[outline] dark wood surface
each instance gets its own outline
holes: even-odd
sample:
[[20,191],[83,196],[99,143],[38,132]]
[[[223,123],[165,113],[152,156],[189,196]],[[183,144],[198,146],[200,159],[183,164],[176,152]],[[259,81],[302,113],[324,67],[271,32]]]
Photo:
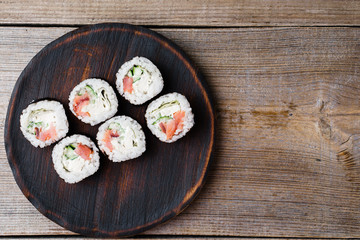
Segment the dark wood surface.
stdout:
[[[199,192],[204,182],[212,152],[214,140],[214,115],[208,91],[204,80],[197,69],[180,49],[166,38],[148,29],[124,24],[101,24],[82,28],[69,33],[46,46],[30,62],[24,70],[15,85],[9,105],[5,128],[5,144],[10,165],[17,183],[24,194],[41,213],[65,228],[88,236],[111,237],[138,234],[179,214],[194,198]],[[116,115],[127,115],[137,120],[143,127],[146,137],[147,151],[139,158],[121,163],[113,163],[102,154],[100,168],[94,175],[76,184],[66,184],[55,172],[51,159],[51,153],[53,146],[42,149],[33,147],[22,135],[19,126],[19,119],[21,112],[32,100],[47,99],[59,100],[65,107],[70,126],[69,135],[77,133],[85,134],[95,140],[98,126],[92,127],[77,120],[68,110],[68,96],[73,87],[83,80],[94,77],[107,80],[115,89],[116,73],[122,64],[135,56],[143,56],[148,58],[161,70],[165,83],[164,89],[160,95],[171,92],[179,92],[187,97],[195,115],[195,125],[185,137],[172,144],[161,143],[147,128],[144,117],[147,104],[139,106],[132,105],[118,95],[120,109]]]

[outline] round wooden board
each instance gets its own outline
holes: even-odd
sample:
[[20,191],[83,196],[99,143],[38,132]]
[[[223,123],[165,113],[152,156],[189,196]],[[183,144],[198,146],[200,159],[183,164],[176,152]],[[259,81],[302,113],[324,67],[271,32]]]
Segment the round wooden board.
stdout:
[[[213,151],[214,137],[214,112],[206,85],[202,77],[186,55],[173,43],[164,37],[148,29],[126,24],[99,24],[80,28],[61,37],[48,45],[35,56],[23,71],[14,88],[8,109],[5,127],[5,142],[8,159],[16,181],[23,193],[42,214],[67,229],[84,235],[96,237],[114,237],[138,234],[179,214],[195,197],[204,183]],[[137,120],[142,126],[146,136],[147,150],[142,156],[136,159],[120,163],[113,163],[101,154],[101,164],[97,173],[76,184],[67,184],[58,176],[53,167],[51,156],[53,145],[42,149],[33,147],[22,135],[19,125],[20,114],[32,101],[42,99],[53,99],[59,101],[64,105],[70,126],[68,136],[77,133],[88,135],[94,142],[99,125],[93,127],[81,122],[72,115],[68,107],[68,96],[73,87],[86,78],[94,77],[107,80],[115,90],[116,73],[122,64],[135,56],[143,56],[149,58],[160,70],[164,78],[165,86],[159,96],[171,92],[179,92],[187,97],[195,115],[195,125],[185,137],[172,144],[162,143],[152,134],[146,126],[144,115],[148,102],[140,106],[132,105],[118,94],[119,104],[118,115],[127,115]]]

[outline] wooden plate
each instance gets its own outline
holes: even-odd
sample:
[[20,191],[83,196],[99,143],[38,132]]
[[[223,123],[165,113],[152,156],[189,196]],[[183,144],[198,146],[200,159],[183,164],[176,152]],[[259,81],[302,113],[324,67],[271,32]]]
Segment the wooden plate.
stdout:
[[[207,88],[202,77],[186,55],[173,43],[164,37],[150,30],[141,27],[124,24],[100,24],[80,28],[61,37],[48,45],[35,56],[21,74],[14,88],[8,109],[5,127],[5,142],[8,159],[16,181],[23,193],[42,214],[67,229],[85,235],[99,237],[114,237],[138,234],[179,214],[195,197],[204,183],[213,150],[214,136],[214,113]],[[33,147],[22,135],[19,125],[20,114],[33,100],[52,99],[60,101],[65,107],[70,126],[69,135],[77,133],[84,134],[95,140],[99,125],[92,127],[81,122],[72,115],[68,107],[68,96],[73,87],[84,79],[92,77],[105,79],[115,88],[116,72],[124,62],[129,60],[135,56],[143,56],[149,58],[160,70],[166,83],[160,95],[176,91],[186,96],[189,101],[195,116],[195,125],[185,137],[172,144],[163,143],[151,134],[145,123],[144,114],[148,103],[138,106],[132,105],[118,95],[119,105],[118,115],[127,115],[137,120],[142,126],[146,135],[147,149],[143,155],[136,159],[120,163],[113,163],[101,154],[101,164],[98,172],[77,184],[67,184],[58,176],[53,167],[51,156],[53,145],[42,149]]]

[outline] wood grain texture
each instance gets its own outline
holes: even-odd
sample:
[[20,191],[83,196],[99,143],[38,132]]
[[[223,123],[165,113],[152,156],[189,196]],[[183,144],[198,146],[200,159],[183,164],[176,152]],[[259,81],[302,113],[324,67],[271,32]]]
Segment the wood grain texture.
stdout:
[[[176,236],[166,237],[162,236],[158,237],[154,236],[150,236],[147,238],[146,236],[142,236],[141,239],[146,240],[156,239],[167,240],[172,240],[176,239],[181,240],[189,239],[194,240],[205,240],[203,239],[210,240],[230,240],[235,238],[229,237],[209,237],[203,238],[205,237],[183,236]],[[30,240],[34,239],[35,240],[45,239],[44,238],[38,237],[17,237],[15,238],[6,238],[9,239]],[[235,239],[246,240],[262,240],[265,238],[256,238],[242,237],[238,237]],[[90,239],[88,238],[84,238],[76,236],[77,237],[67,237],[63,239],[72,239],[81,240]],[[270,239],[277,240],[284,240],[284,238],[272,238]],[[120,238],[124,240],[136,239],[137,238]],[[102,238],[91,238],[91,239],[95,240],[99,240]],[[323,239],[321,238],[310,238],[313,240]],[[57,238],[56,236],[55,239],[59,239],[62,237]],[[112,238],[108,238],[109,240]],[[119,238],[115,238],[113,239],[117,239]]]
[[[288,237],[360,237],[359,187],[360,183],[360,135],[359,42],[360,32],[359,28],[266,28],[248,29],[163,29],[158,31],[171,39],[186,51],[203,72],[215,96],[218,119],[218,132],[214,163],[204,188],[198,198],[181,214],[174,220],[146,232],[145,234],[171,234]],[[1,108],[5,110],[0,115],[2,122],[12,87],[21,71],[33,55],[44,45],[71,29],[63,28],[0,28],[1,86]],[[2,147],[0,157],[1,170],[0,181],[0,208],[0,231],[2,235],[20,234],[71,234],[43,217],[28,203],[15,184]]]
[[[205,240],[203,239],[210,240],[231,240],[235,238],[223,237],[208,237],[204,238],[204,237],[184,236],[173,236],[169,237],[159,236],[160,237],[154,236],[150,236],[147,238],[146,236],[142,236],[141,239],[146,240],[152,240],[156,239],[163,240],[175,240],[173,239],[180,240],[189,240],[187,239],[196,240]],[[53,237],[56,239],[70,239],[83,240],[87,239],[100,240],[102,238],[83,238],[79,236],[65,237],[60,237]],[[45,239],[42,237],[18,237],[14,238],[6,238],[10,240],[13,239],[26,240],[30,240],[35,239],[33,240],[38,240]],[[264,238],[255,238],[239,237],[235,239],[246,240],[260,240]],[[131,237],[129,238],[121,238],[121,239],[125,240],[136,239]],[[271,239],[278,240],[286,240],[283,238],[273,238]],[[314,238],[313,238],[312,240],[318,240]],[[111,240],[110,237],[109,240]],[[119,238],[115,238],[118,239],[120,239]]]
[[322,26],[347,25],[360,25],[360,2],[352,0],[320,0],[316,1],[308,0],[303,1],[291,0],[218,0],[204,1],[198,0],[192,1],[182,0],[178,1],[136,0],[116,2],[112,0],[98,1],[89,0],[79,1],[67,0],[59,2],[55,0],[45,1],[0,1],[0,23],[7,24],[78,24],[92,24],[102,22],[121,22],[144,25],[175,26],[299,26],[324,25]]

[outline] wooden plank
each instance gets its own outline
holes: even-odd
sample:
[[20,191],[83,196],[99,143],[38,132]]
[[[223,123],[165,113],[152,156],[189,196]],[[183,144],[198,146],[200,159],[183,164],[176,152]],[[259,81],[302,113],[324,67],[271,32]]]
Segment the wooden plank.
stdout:
[[[173,234],[178,235],[296,237],[360,237],[360,211],[358,207],[360,194],[360,90],[359,86],[360,78],[359,44],[360,28],[334,28],[188,29],[158,29],[157,31],[173,40],[184,49],[202,70],[214,94],[218,118],[218,125],[215,157],[207,183],[197,199],[181,214],[171,221],[146,232],[153,235]],[[6,28],[0,28],[0,91],[0,121],[3,127],[6,107],[11,90],[19,74],[29,60],[41,47],[71,29],[67,28]],[[0,234],[6,235],[71,234],[40,215],[27,201],[17,188],[8,166],[1,138],[0,149]]]
[[[156,239],[167,240],[175,240],[173,239],[182,240],[189,240],[187,239],[196,240],[231,240],[235,238],[221,237],[203,237],[183,236],[173,236],[166,238],[168,237],[158,236],[152,236],[148,238],[144,237],[141,237],[142,240],[152,240]],[[38,238],[34,237],[27,237],[21,238],[15,237],[17,238],[6,238],[10,240],[12,239],[23,240],[42,240],[45,238],[41,237]],[[242,237],[238,237],[235,239],[246,240],[262,240],[265,238],[252,238]],[[72,239],[81,240],[90,239],[88,238],[82,238],[77,236],[75,237],[67,237],[63,239]],[[271,238],[271,240],[287,240],[284,238]],[[122,240],[126,240],[135,239],[130,237],[131,238],[121,238]],[[90,238],[93,240],[99,240],[99,238]],[[61,237],[54,237],[54,239],[61,239]],[[312,238],[310,239],[312,240],[316,240],[318,239]]]
[[320,0],[316,1],[308,0],[303,1],[291,0],[218,0],[204,1],[198,0],[192,1],[182,0],[178,1],[136,0],[128,0],[117,3],[112,0],[98,1],[90,0],[78,1],[68,0],[62,1],[50,0],[45,2],[33,1],[0,1],[0,23],[7,24],[66,24],[71,25],[92,24],[102,22],[122,22],[142,25],[173,26],[289,26],[338,25],[360,25],[360,2],[352,0]]
[[[189,240],[187,239],[196,240],[231,240],[235,238],[219,237],[208,237],[204,238],[204,237],[183,236],[173,236],[166,238],[168,237],[158,236],[152,236],[148,238],[146,237],[141,237],[142,240],[152,240],[156,239],[167,240],[175,240],[173,239],[182,240]],[[13,239],[22,240],[42,240],[45,238],[43,237],[36,238],[38,237],[36,237],[12,238],[10,236],[9,240]],[[253,238],[239,237],[235,239],[246,240],[261,240],[264,238]],[[72,239],[81,240],[90,239],[88,238],[84,238],[76,236],[72,237],[67,237],[63,239]],[[283,238],[270,238],[273,240],[286,240]],[[122,240],[126,240],[135,239],[130,237],[131,238],[121,238]],[[62,236],[58,237],[57,236],[53,238],[56,239],[62,239]],[[100,240],[100,238],[90,238],[93,240]],[[315,240],[317,239],[313,239],[311,240]],[[52,238],[47,238],[50,239]]]

